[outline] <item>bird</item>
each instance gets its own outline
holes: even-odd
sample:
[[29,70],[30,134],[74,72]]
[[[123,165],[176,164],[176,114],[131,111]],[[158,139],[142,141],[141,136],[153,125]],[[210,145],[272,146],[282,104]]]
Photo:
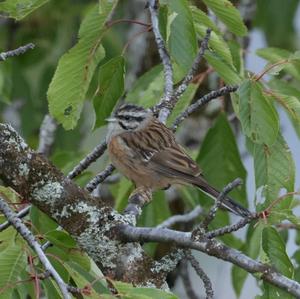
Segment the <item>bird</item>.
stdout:
[[[112,163],[118,171],[132,181],[137,189],[151,190],[151,192],[162,189],[166,189],[173,185],[192,185],[198,188],[216,200],[221,193],[208,183],[204,178],[202,171],[194,160],[189,156],[181,145],[176,140],[174,132],[156,118],[151,109],[146,109],[140,106],[129,103],[125,103],[118,107],[111,117],[107,119],[108,123],[108,131],[106,139],[108,147],[108,153]],[[227,196],[222,202],[221,206],[235,214],[242,217],[246,217],[250,215],[250,211]]]

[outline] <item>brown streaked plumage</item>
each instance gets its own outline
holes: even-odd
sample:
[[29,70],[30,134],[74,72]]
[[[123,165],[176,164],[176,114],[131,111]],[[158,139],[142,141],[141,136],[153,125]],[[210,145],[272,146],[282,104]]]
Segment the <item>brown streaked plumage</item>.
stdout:
[[[109,119],[110,123],[108,136],[107,138],[109,155],[113,164],[121,173],[134,182],[135,186],[138,188],[144,187],[152,190],[164,189],[173,184],[190,184],[196,186],[216,199],[220,193],[205,181],[197,164],[184,150],[176,141],[173,132],[154,117],[151,111],[131,104],[123,104],[116,112],[113,118]],[[224,207],[236,214],[243,216],[247,216],[250,212],[229,198],[222,203]]]

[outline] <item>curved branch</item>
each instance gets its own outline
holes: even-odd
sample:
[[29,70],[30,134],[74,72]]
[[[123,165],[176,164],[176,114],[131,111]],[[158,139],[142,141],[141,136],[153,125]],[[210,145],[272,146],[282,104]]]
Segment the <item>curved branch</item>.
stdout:
[[35,251],[44,267],[46,271],[50,273],[53,278],[56,282],[62,294],[64,299],[70,299],[71,297],[68,292],[68,287],[67,285],[56,271],[44,253],[40,245],[36,240],[33,235],[17,216],[17,214],[12,211],[9,206],[5,201],[5,200],[0,197],[0,209],[8,220],[26,241],[31,248]]
[[268,265],[254,260],[237,250],[226,246],[214,239],[210,239],[204,238],[200,241],[193,241],[192,238],[191,233],[185,232],[181,232],[169,229],[161,228],[151,228],[133,227],[129,225],[123,225],[119,227],[118,231],[120,238],[127,242],[150,242],[171,243],[186,248],[197,250],[231,263],[236,265],[250,273],[262,273],[261,278],[273,285],[278,287],[299,298],[300,296],[300,284],[294,280],[290,279],[276,271]]
[[18,56],[25,53],[26,52],[30,49],[34,49],[35,45],[33,43],[29,43],[16,49],[5,52],[0,53],[0,61],[3,61],[10,57],[17,56]]

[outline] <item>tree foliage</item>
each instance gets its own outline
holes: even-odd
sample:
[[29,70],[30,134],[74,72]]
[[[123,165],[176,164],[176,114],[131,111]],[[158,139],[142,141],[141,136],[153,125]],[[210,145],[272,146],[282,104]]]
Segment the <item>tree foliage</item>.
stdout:
[[[160,28],[174,67],[174,84],[178,85],[191,67],[198,50],[198,41],[203,39],[208,28],[212,29],[208,50],[197,76],[180,99],[167,122],[170,127],[176,116],[207,91],[223,84],[238,85],[238,90],[230,97],[224,97],[212,109],[201,114],[210,127],[204,137],[201,145],[190,151],[203,170],[206,178],[215,186],[220,189],[237,177],[247,180],[247,174],[238,145],[244,142],[253,161],[256,193],[247,195],[245,186],[232,192],[232,196],[243,205],[253,207],[259,212],[266,208],[270,214],[269,218],[260,220],[258,226],[249,226],[245,240],[233,234],[221,238],[224,243],[270,265],[291,279],[298,279],[300,271],[300,256],[298,250],[289,256],[286,251],[287,239],[278,228],[283,223],[289,222],[299,229],[300,222],[292,210],[299,203],[294,195],[296,167],[277,112],[283,108],[293,124],[296,133],[300,136],[300,55],[292,44],[290,38],[294,33],[291,23],[295,10],[285,10],[286,19],[279,18],[289,32],[279,40],[276,30],[281,31],[280,26],[276,26],[274,34],[270,34],[271,12],[277,11],[280,4],[268,4],[263,0],[258,1],[257,15],[253,22],[265,31],[269,46],[256,51],[256,55],[265,59],[266,64],[259,74],[250,73],[245,66],[245,40],[250,34],[239,11],[240,1],[234,1],[235,5],[228,0],[205,0],[199,5],[197,1],[179,0],[160,0],[159,15]],[[125,19],[132,1],[103,0],[99,1],[47,1],[7,0],[0,3],[0,11],[4,25],[0,33],[1,46],[3,51],[27,42],[35,42],[36,49],[21,56],[0,62],[0,97],[1,121],[11,121],[34,148],[38,143],[38,129],[45,113],[49,112],[61,126],[58,130],[51,161],[67,174],[91,148],[105,138],[104,128],[106,119],[113,111],[122,96],[127,101],[149,107],[159,102],[164,90],[163,68],[150,44],[140,61],[136,62],[130,57],[130,43],[134,43],[141,34],[152,36],[151,27],[146,21],[141,25],[145,30],[137,35],[129,38],[127,33],[134,24],[130,21],[121,25],[113,21]],[[58,229],[57,223],[33,206],[26,219],[35,235],[41,238],[42,243],[49,241],[54,245],[46,250],[52,264],[64,280],[83,290],[83,295],[92,298],[115,298],[101,271],[66,232]],[[0,233],[0,298],[17,298],[36,297],[43,292],[49,298],[60,298],[59,290],[51,278],[36,283],[34,278],[43,268],[34,253],[10,227]],[[160,192],[143,212],[139,225],[154,226],[169,217],[171,213],[164,194]],[[109,281],[118,293],[117,298],[178,298],[174,295],[154,288],[136,288],[123,282]],[[122,179],[107,189],[117,210],[125,208],[132,185],[127,180]],[[186,207],[177,213],[191,209],[200,203],[207,210],[212,201],[196,190],[182,186],[179,193]],[[232,283],[237,296],[241,294],[248,273],[234,266],[232,270]],[[287,294],[267,283],[259,284],[262,294],[260,298],[289,298]],[[1,186],[0,194],[17,207],[22,200],[11,189]],[[214,228],[225,226],[231,222],[227,212],[220,211],[210,226]],[[106,162],[100,161],[95,169],[86,172],[76,179],[82,187]],[[146,248],[149,254],[160,255],[160,247],[152,244]],[[135,63],[141,63],[133,84],[127,78],[135,68]],[[238,120],[233,124],[229,118],[233,112]],[[289,49],[284,48],[285,38],[289,40]],[[242,142],[237,140],[238,131],[242,136]],[[194,115],[194,119],[199,121],[199,115]],[[296,243],[300,235],[297,229]],[[296,5],[299,1],[289,1]],[[0,221],[4,222],[5,218],[1,216]]]

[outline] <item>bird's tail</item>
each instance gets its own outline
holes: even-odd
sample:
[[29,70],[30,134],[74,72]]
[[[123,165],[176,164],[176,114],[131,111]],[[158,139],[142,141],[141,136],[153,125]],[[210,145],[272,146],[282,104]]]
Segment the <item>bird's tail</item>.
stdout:
[[[246,208],[242,206],[229,197],[227,195],[226,197],[222,202],[221,207],[226,209],[235,214],[242,217],[246,217],[251,215],[251,212]],[[216,189],[208,184],[202,177],[197,177],[193,182],[194,185],[198,187],[204,192],[211,196],[215,199],[217,199],[220,194],[220,192]]]

